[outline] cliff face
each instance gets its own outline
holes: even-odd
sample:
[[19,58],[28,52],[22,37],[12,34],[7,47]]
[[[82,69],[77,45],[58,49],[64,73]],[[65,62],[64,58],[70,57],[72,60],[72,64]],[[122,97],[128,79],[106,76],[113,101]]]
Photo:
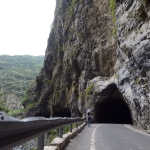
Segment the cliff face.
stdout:
[[[70,1],[66,0],[57,0],[54,22],[48,41],[45,58],[44,65],[37,79],[37,84],[35,89],[33,101],[38,102],[38,105],[29,110],[26,116],[36,115],[49,116],[53,113],[53,116],[82,116],[89,109],[92,111],[95,117],[95,121],[100,122],[104,120],[99,117],[100,109],[105,106],[104,101],[108,104],[110,103],[110,98],[119,100],[118,103],[123,100],[129,109],[127,113],[132,116],[130,119],[130,124],[133,120],[134,124],[145,128],[149,128],[149,102],[150,93],[149,88],[149,74],[150,65],[149,61],[150,55],[150,5],[148,1],[137,0],[121,1],[86,0],[82,0],[78,1],[74,0]],[[109,108],[119,109],[112,104]],[[122,107],[121,103],[118,107]],[[109,110],[113,112],[115,110]]]

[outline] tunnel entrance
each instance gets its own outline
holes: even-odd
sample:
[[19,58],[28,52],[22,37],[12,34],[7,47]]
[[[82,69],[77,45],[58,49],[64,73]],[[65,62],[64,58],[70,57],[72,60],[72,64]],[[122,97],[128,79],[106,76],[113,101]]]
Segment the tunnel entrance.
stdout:
[[124,124],[132,124],[132,119],[130,110],[127,104],[123,98],[122,94],[121,94],[115,84],[110,84],[106,89],[99,93],[99,98],[95,105],[95,121],[98,123],[107,123]]

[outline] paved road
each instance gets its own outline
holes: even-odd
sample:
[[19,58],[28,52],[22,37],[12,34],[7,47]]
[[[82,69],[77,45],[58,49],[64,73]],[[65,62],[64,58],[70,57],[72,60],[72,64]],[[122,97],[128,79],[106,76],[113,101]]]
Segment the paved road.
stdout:
[[65,150],[150,150],[150,135],[139,130],[135,129],[129,125],[111,124],[92,124],[92,126],[91,128],[86,126],[83,131],[76,136],[68,145]]

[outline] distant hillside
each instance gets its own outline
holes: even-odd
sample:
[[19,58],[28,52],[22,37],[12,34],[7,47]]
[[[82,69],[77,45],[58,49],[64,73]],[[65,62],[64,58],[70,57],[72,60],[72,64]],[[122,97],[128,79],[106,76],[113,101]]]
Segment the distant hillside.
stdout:
[[20,56],[21,55],[12,56],[4,55],[0,55],[0,83],[2,96],[1,101],[3,100],[4,106],[10,109],[11,110],[17,110],[22,108],[22,101],[24,97],[24,94],[28,86],[33,79],[38,75],[39,71],[42,67],[44,59],[44,56],[30,56],[26,55]]

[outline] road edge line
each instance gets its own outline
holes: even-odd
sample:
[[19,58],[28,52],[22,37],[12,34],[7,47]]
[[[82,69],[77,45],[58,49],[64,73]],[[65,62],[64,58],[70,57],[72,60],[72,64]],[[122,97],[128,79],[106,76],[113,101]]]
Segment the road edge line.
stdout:
[[91,145],[90,150],[95,150],[95,144],[94,146],[95,142],[95,133],[97,129],[100,125],[98,125],[94,130],[92,134],[91,141]]
[[130,125],[126,125],[124,124],[125,127],[130,129],[134,131],[145,135],[150,136],[149,134],[145,132],[134,128]]

